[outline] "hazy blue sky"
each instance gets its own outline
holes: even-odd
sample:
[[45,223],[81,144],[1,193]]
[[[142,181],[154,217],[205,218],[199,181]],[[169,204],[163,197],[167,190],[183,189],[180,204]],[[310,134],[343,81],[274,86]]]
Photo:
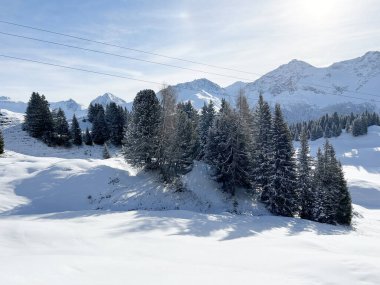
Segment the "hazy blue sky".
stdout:
[[[263,74],[293,59],[304,60],[315,66],[326,66],[337,61],[358,57],[370,50],[380,50],[380,0],[300,0],[194,1],[90,1],[68,0],[64,1],[0,0],[0,20],[8,21],[33,26],[168,55]],[[85,105],[94,97],[109,91],[127,100],[131,100],[138,90],[146,88],[160,89],[157,85],[89,74],[0,58],[0,95],[6,95],[14,99],[27,101],[32,91],[38,91],[46,95],[50,102],[72,98]],[[22,57],[82,68],[171,84],[205,77],[225,87],[237,80],[218,76],[181,70],[60,47],[0,35],[0,54]],[[204,67],[88,43],[35,31],[14,27],[0,23],[0,31],[19,34],[131,56],[241,77],[253,81],[257,76]]]

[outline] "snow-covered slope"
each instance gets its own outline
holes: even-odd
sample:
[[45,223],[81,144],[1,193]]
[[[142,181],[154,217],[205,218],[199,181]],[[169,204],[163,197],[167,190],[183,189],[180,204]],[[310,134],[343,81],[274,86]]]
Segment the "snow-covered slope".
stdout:
[[[195,168],[183,179],[189,190],[184,193],[176,192],[160,184],[154,176],[131,167],[118,156],[107,160],[100,159],[101,147],[92,147],[92,156],[86,153],[87,147],[67,149],[63,148],[49,148],[37,142],[26,140],[16,122],[8,125],[4,131],[6,151],[0,158],[0,283],[9,285],[24,284],[58,284],[120,284],[120,280],[126,280],[134,284],[202,284],[206,283],[229,284],[245,284],[254,282],[260,284],[280,284],[286,281],[296,284],[377,284],[380,279],[380,165],[380,127],[369,127],[369,135],[354,138],[347,134],[331,140],[344,166],[356,213],[353,228],[322,224],[300,219],[273,216],[256,206],[239,204],[252,211],[244,211],[244,215],[235,215],[224,211],[230,209],[222,194],[216,189],[217,184],[209,179],[207,165],[196,163]],[[313,153],[323,143],[322,139],[311,143]],[[133,210],[124,212],[114,210]]]

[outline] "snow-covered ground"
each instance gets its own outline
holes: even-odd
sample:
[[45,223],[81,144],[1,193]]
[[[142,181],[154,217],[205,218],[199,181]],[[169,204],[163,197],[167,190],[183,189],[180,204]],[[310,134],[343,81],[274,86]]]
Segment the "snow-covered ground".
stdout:
[[[157,176],[129,167],[119,155],[107,160],[101,159],[102,147],[62,148],[49,148],[24,134],[16,121],[17,115],[9,113],[16,122],[3,129],[7,151],[0,159],[0,284],[202,284],[282,284],[286,282],[293,284],[380,284],[380,127],[371,127],[367,136],[354,138],[347,134],[331,140],[344,166],[356,212],[353,228],[326,225],[299,219],[272,216],[241,191],[238,198],[240,215],[231,214],[232,206],[226,197],[218,191],[218,185],[209,178],[207,165],[197,162],[193,171],[185,176],[183,180],[188,189],[182,193],[158,183]],[[323,140],[312,142],[312,151],[323,144]]]

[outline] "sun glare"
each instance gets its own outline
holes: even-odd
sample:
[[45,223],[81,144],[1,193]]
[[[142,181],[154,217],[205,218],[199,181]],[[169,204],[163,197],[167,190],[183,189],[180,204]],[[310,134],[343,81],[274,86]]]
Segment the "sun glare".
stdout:
[[308,23],[318,25],[325,25],[330,23],[339,11],[337,8],[337,1],[331,0],[298,0],[295,8],[298,16],[302,21]]

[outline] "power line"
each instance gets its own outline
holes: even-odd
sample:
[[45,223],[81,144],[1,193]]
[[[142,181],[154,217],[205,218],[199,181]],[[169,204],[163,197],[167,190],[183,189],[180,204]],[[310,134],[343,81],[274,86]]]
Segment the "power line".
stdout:
[[[73,70],[85,72],[94,74],[103,75],[130,80],[138,81],[140,82],[151,83],[159,85],[162,85],[162,83],[156,82],[154,81],[138,79],[130,77],[102,72],[86,69],[73,67],[62,65],[44,62],[42,61],[35,60],[12,56],[1,54],[0,53],[0,57],[2,57],[12,59],[40,64],[50,66],[58,67]],[[324,93],[330,95],[334,96],[343,97],[360,100],[368,102],[370,100],[363,99],[363,98],[345,95],[339,95],[332,93],[326,92]],[[182,88],[188,90],[195,91],[199,91],[199,90],[187,88]],[[372,98],[371,102],[376,102],[380,103],[380,101],[378,100],[373,100]],[[223,94],[223,96],[230,97],[232,96],[228,94]]]
[[[0,23],[3,23],[16,26],[40,31],[81,40],[118,48],[140,52],[172,59],[217,68],[234,71],[261,76],[264,76],[264,74],[243,71],[234,69],[211,65],[203,63],[180,58],[167,56],[160,54],[131,48],[127,47],[104,42],[93,40],[87,38],[75,36],[67,34],[56,32],[50,30],[38,28],[6,21],[0,20]],[[201,70],[183,67],[180,66],[151,61],[128,56],[96,50],[60,43],[24,36],[9,33],[1,32],[0,33],[1,34],[21,38],[67,47],[82,50],[124,58],[132,60],[160,65],[184,70],[188,70],[198,72],[231,78],[248,81],[252,81],[250,79],[233,76]],[[362,94],[374,97],[380,97],[380,96],[372,93],[359,91],[343,90],[346,92],[356,94]],[[334,87],[318,84],[307,82],[307,84],[318,87],[326,88],[331,89],[336,89]]]
[[50,30],[34,27],[26,25],[19,24],[12,22],[0,20],[0,23],[11,25],[24,28],[40,31],[48,33],[67,37],[84,41],[103,45],[108,46],[115,47],[126,50],[152,55],[175,60],[205,66],[220,69],[232,71],[242,73],[254,75],[259,75],[259,74],[252,72],[245,71],[221,66],[204,63],[197,61],[190,60],[182,58],[165,55],[153,52],[146,51],[129,47],[113,44],[101,41],[94,40],[82,37],[72,35],[64,33],[57,32]]
[[51,63],[35,60],[17,57],[1,54],[0,53],[0,57],[8,58],[23,61],[36,63],[51,66],[57,67],[74,70],[79,71],[96,74],[103,75],[125,79],[137,81],[141,82],[150,83],[161,85],[163,84],[158,82],[148,80],[138,79],[121,75],[117,75],[108,73],[100,72],[87,69],[85,69],[73,67],[62,65]]
[[0,32],[0,34],[19,38],[36,41],[55,45],[62,46],[75,49],[87,51],[96,53],[108,55],[126,59],[138,61],[147,63],[159,65],[186,70],[203,73],[220,76],[224,77],[250,81],[250,79],[233,76],[217,73],[211,72],[195,69],[168,64],[142,59],[134,57],[126,56],[114,53],[106,52],[77,46],[60,43],[52,41],[45,40],[37,38],[25,36],[9,33],[4,32]]

